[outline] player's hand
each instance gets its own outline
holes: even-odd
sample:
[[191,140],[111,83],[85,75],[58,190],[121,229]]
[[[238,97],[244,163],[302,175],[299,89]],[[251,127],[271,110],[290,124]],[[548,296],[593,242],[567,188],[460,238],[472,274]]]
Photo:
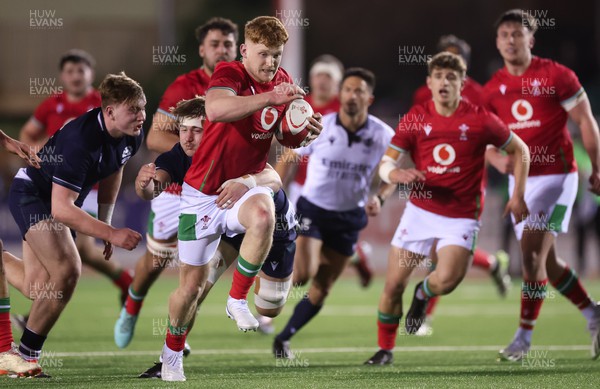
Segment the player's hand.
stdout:
[[142,166],[140,169],[136,178],[136,186],[141,189],[145,189],[149,184],[152,180],[156,178],[156,166],[153,162]]
[[309,130],[309,134],[303,142],[302,146],[306,146],[313,142],[320,134],[323,128],[322,121],[322,115],[319,113],[314,113],[312,117],[308,118],[309,123],[306,128]]
[[217,190],[218,196],[215,202],[219,208],[224,209],[231,209],[235,204],[249,189],[247,186],[241,183],[233,181],[227,181]]
[[142,238],[142,237],[139,233],[128,228],[121,228],[113,230],[113,231],[109,240],[110,244],[119,247],[123,248],[130,251],[137,247]]
[[26,144],[7,136],[2,138],[2,143],[6,150],[18,156],[27,162],[29,166],[40,169],[41,160],[36,154],[34,149],[30,147]]
[[376,216],[380,213],[381,209],[381,203],[378,197],[376,196],[371,196],[365,207],[365,208],[367,215],[372,217]]
[[104,245],[103,256],[104,254],[104,259],[108,261],[111,257],[113,253],[113,246],[110,242],[104,241],[103,240]]
[[590,174],[589,183],[590,185],[589,190],[593,193],[597,195],[600,195],[600,172],[596,171],[593,171],[591,175]]
[[270,94],[269,99],[269,105],[281,105],[286,104],[296,99],[304,98],[305,94],[304,90],[298,86],[294,84],[286,83],[282,83],[274,87],[273,91],[267,92]]
[[503,215],[504,218],[511,213],[514,217],[517,224],[521,222],[526,219],[529,214],[528,208],[523,198],[514,197],[511,197],[506,205]]
[[417,181],[425,181],[425,177],[424,173],[418,170],[413,168],[405,169],[398,168],[391,171],[389,175],[389,180],[390,178],[391,183],[398,184],[406,184]]

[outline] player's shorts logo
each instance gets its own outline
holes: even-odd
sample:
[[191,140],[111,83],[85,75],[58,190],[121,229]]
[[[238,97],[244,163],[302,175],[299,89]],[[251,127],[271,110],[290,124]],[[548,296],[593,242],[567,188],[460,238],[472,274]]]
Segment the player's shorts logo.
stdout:
[[528,101],[523,99],[519,99],[513,103],[511,108],[511,112],[515,119],[520,122],[530,120],[533,115],[533,107]]
[[261,115],[261,123],[262,127],[264,130],[269,131],[274,125],[277,121],[278,117],[278,111],[273,107],[268,106],[263,109]]
[[433,150],[433,157],[436,163],[445,166],[452,164],[455,160],[456,156],[456,153],[454,149],[450,144],[444,143],[445,144],[440,144],[436,146]]

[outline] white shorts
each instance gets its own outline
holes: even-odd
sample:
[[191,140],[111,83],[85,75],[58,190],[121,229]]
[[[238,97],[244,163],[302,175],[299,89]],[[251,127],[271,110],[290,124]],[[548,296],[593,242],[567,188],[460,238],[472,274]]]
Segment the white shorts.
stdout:
[[[511,215],[516,236],[518,240],[521,240],[525,226],[536,229],[549,230],[555,237],[560,233],[567,233],[568,227],[578,189],[578,175],[576,171],[568,174],[559,174],[528,177],[526,182],[525,199],[530,215],[525,221],[515,225],[515,218]],[[512,195],[514,184],[514,178],[511,174],[509,177],[509,196]]]
[[217,195],[205,195],[184,182],[182,190],[178,232],[179,256],[181,262],[195,266],[201,266],[206,264],[215,256],[222,233],[231,237],[245,232],[245,229],[238,220],[238,212],[242,204],[252,196],[262,194],[273,197],[273,191],[266,187],[256,187],[251,189],[235,203],[232,209],[225,210],[218,208],[215,202]]
[[151,238],[162,240],[166,240],[175,237],[177,234],[178,230],[180,207],[180,195],[164,192],[151,201],[151,211],[149,217],[147,231]]
[[440,215],[427,211],[408,202],[405,209],[398,227],[391,242],[393,246],[418,254],[425,256],[429,256],[435,244],[437,253],[442,247],[453,245],[463,247],[469,250],[473,251],[475,247],[480,224],[478,220],[465,218],[452,218]]
[[302,190],[304,186],[299,184],[298,182],[293,181],[289,183],[288,188],[286,191],[287,196],[289,201],[295,206],[296,206],[298,200],[301,195]]
[[81,208],[83,210],[95,218],[97,218],[98,206],[98,190],[96,189],[91,189],[87,197],[85,198]]

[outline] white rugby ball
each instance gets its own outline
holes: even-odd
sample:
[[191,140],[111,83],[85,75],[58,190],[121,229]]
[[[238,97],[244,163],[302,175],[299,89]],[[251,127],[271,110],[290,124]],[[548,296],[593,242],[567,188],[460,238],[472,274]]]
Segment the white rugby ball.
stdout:
[[306,138],[309,136],[309,130],[306,128],[309,123],[308,118],[313,116],[314,111],[310,104],[303,99],[296,99],[287,106],[281,119],[277,127],[275,135],[281,145],[291,148],[296,148],[304,146],[308,143]]

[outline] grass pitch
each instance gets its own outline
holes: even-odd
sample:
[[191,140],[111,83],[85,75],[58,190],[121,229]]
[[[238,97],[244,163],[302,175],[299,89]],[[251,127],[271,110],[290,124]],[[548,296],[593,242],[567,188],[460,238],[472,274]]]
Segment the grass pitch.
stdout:
[[[157,359],[163,343],[167,320],[167,297],[176,285],[176,277],[163,277],[148,294],[137,324],[135,338],[126,350],[119,350],[113,343],[113,327],[119,312],[116,290],[107,280],[88,276],[81,279],[74,297],[46,342],[41,364],[52,379],[12,379],[0,376],[0,387],[171,388],[180,387],[209,388],[338,388],[437,387],[524,387],[598,387],[600,361],[591,361],[589,351],[590,340],[583,315],[553,289],[543,307],[533,339],[534,347],[522,363],[497,362],[497,351],[509,343],[518,323],[519,303],[519,285],[515,283],[506,300],[498,297],[492,284],[486,280],[467,280],[451,295],[441,299],[435,318],[433,335],[425,337],[408,336],[399,331],[394,365],[387,367],[374,367],[361,364],[376,351],[376,310],[384,280],[378,279],[368,290],[362,290],[353,278],[342,279],[335,287],[321,313],[291,340],[297,357],[294,361],[275,360],[270,352],[273,337],[257,333],[241,333],[225,315],[225,302],[230,281],[227,276],[215,287],[201,309],[196,326],[188,339],[193,352],[184,362],[187,383],[173,383],[136,378]],[[278,331],[284,326],[303,292],[294,288],[283,314],[275,321]],[[11,293],[12,312],[26,312],[30,304],[13,289]],[[600,286],[594,280],[585,282],[591,295],[600,296]],[[404,296],[406,312],[412,295]],[[15,331],[17,341],[21,334]]]

